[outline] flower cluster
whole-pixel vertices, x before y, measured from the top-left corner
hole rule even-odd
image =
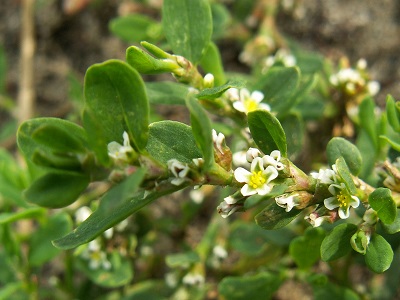
[[[370,81],[367,75],[366,71],[367,63],[364,59],[360,59],[357,64],[356,70],[349,67],[340,69],[339,72],[330,76],[330,82],[333,86],[343,88],[344,92],[350,95],[353,95],[357,93],[366,93],[372,96],[374,96],[379,92],[380,86],[377,81]]]
[[[273,55],[268,56],[263,62],[263,67],[261,72],[264,74],[274,65],[277,64],[283,65],[285,67],[291,67],[296,65],[296,58],[288,52],[288,50],[281,48],[283,49],[280,49]]]

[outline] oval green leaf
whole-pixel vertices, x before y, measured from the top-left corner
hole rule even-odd
[[[362,159],[361,154],[357,147],[350,142],[340,137],[333,137],[329,142],[327,146],[327,155],[328,163],[331,165],[335,164],[337,159],[342,156],[344,159],[350,171],[354,175],[358,175],[361,169],[362,163]]]
[[[368,199],[369,203],[373,209],[377,212],[378,216],[382,222],[386,224],[390,224],[394,222],[397,216],[397,209],[396,204],[392,197],[390,189],[384,188],[378,188],[370,194]]]
[[[357,192],[357,190],[351,175],[348,167],[344,158],[343,157],[339,157],[336,161],[335,163],[337,168],[338,173],[342,179],[343,179],[346,186],[351,193],[351,194],[355,195]]]
[[[274,150],[279,150],[282,156],[287,157],[287,151],[286,136],[284,131],[278,119],[269,112],[264,110],[256,110],[248,114],[248,122],[249,128],[253,137],[254,141],[261,150],[266,154],[270,154]]]
[[[393,223],[388,224],[382,223],[383,227],[387,233],[392,234],[396,234],[394,233],[400,232],[400,209],[397,209],[396,217]]]
[[[394,131],[399,132],[400,132],[400,115],[398,110],[396,107],[395,99],[390,95],[388,95],[386,99],[386,106],[387,118],[390,125],[393,129]]]
[[[394,253],[389,243],[381,236],[377,234],[373,234],[367,249],[365,257],[365,261],[368,267],[373,271],[377,273],[381,273],[387,270],[390,266],[393,260]]]
[[[136,150],[142,151],[147,143],[148,133],[149,105],[143,81],[137,71],[124,62],[116,60],[110,60],[103,63],[94,65],[89,68],[85,77],[85,97],[86,109],[90,111],[107,142],[116,141],[121,141],[123,132],[127,131]],[[91,128],[87,128],[88,134]],[[103,145],[106,149],[107,144]]]
[[[203,69],[205,73],[209,73],[213,74],[214,78],[214,82],[215,86],[219,86],[224,84],[226,81],[226,79],[223,66],[221,56],[218,47],[211,41],[207,49],[200,62],[200,64]],[[212,3],[215,4],[217,3]]]
[[[357,230],[357,226],[353,224],[348,223],[344,223],[335,227],[324,239],[321,245],[321,257],[323,261],[331,261],[339,258],[344,256],[350,252],[352,248],[350,243],[350,239]]]
[[[211,9],[208,0],[182,0],[178,1],[174,0],[164,0],[162,11],[162,22],[165,35],[170,46],[175,54],[181,55],[188,59],[195,64],[199,62],[203,54],[207,48],[211,39],[212,31],[212,20]]]

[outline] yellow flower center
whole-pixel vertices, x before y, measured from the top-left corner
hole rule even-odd
[[[258,107],[258,103],[254,100],[251,98],[249,98],[244,101],[244,105],[245,107],[247,112],[251,112],[257,109]]]
[[[264,176],[263,175],[262,171],[257,171],[259,172],[253,172],[251,176],[248,185],[254,189],[256,189],[260,187],[265,184],[266,180]]]
[[[94,261],[99,261],[101,260],[101,256],[100,251],[95,251],[90,254],[90,259]]]
[[[342,191],[340,191],[340,193],[336,196],[339,203],[339,207],[341,208],[344,207],[342,208],[347,208],[349,204],[350,200],[349,202],[349,195],[345,194],[342,189]]]

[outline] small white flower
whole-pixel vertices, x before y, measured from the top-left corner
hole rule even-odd
[[[88,207],[87,206],[83,206],[78,209],[77,209],[75,213],[75,217],[76,221],[78,224],[83,222],[84,221],[92,214],[92,210]]]
[[[328,216],[319,216],[319,214],[315,212],[314,212],[304,218],[304,219],[308,221],[313,227],[318,227],[329,220],[330,217]]]
[[[185,182],[187,179],[186,177],[189,171],[190,170],[188,165],[181,162],[175,159],[172,159],[167,162],[168,168],[175,177],[171,182],[174,185],[178,186]]]
[[[101,251],[101,247],[99,242],[97,241],[99,240],[94,240],[90,242],[89,242],[86,249],[82,252],[82,257],[87,260],[89,261],[89,268],[93,270],[95,270],[101,268],[107,270],[111,269],[111,264],[108,260],[105,252]]]
[[[324,204],[327,209],[332,210],[339,207],[338,212],[340,219],[345,219],[349,217],[349,210],[350,206],[354,208],[358,207],[360,203],[358,197],[351,195],[347,189],[344,183],[339,184],[331,184],[328,188],[329,192],[334,196],[328,198],[324,200]]]
[[[234,175],[237,181],[242,183],[246,183],[241,189],[242,195],[247,196],[253,195],[255,194],[264,195],[268,194],[271,190],[273,185],[269,183],[279,175],[277,169],[273,166],[269,166],[266,168],[264,168],[263,159],[258,157],[252,161],[251,166],[251,172],[245,169],[240,167],[235,170]]]
[[[298,200],[298,198],[299,194],[293,194],[289,195],[285,194],[275,198],[276,204],[281,207],[286,209],[284,210],[287,212],[291,211],[292,208],[299,205]]]
[[[203,201],[205,196],[203,191],[199,189],[194,190],[190,191],[189,196],[190,194],[190,198],[194,203],[198,204],[201,204]]]
[[[269,105],[261,102],[263,100],[264,96],[262,92],[258,91],[253,91],[250,95],[250,92],[245,88],[240,90],[239,95],[240,93],[240,98],[237,102],[236,100],[233,104],[233,107],[237,110],[243,112],[247,114],[248,113],[256,110],[259,109],[270,111],[271,109]]]
[[[114,229],[112,228],[110,228],[103,233],[103,234],[106,239],[111,239],[113,235]]]
[[[239,89],[235,88],[229,88],[224,94],[224,96],[228,99],[233,102],[235,101],[239,101],[240,97],[239,93]]]
[[[315,179],[320,181],[320,183],[325,184],[332,184],[336,182],[336,174],[337,174],[334,170],[330,169],[320,169],[318,173],[316,172],[311,172],[311,176]]]
[[[217,208],[217,212],[222,216],[220,217],[226,218],[240,209],[240,206],[233,204],[229,204],[228,202],[224,201],[223,200]]]
[[[217,134],[217,133],[213,128],[212,130],[212,134],[214,146],[221,154],[225,153],[223,151],[223,146],[225,139],[225,138],[224,134],[221,133]]]
[[[228,253],[225,248],[220,245],[218,245],[213,247],[213,252],[214,256],[215,256],[220,259],[224,259],[227,258],[228,254]]]
[[[187,273],[183,278],[183,283],[189,285],[202,285],[205,281],[205,280],[204,276],[198,273]]]
[[[237,167],[249,167],[250,165],[246,158],[247,151],[238,151],[240,152],[235,152],[232,156],[232,160],[233,164]]]
[[[249,148],[247,152],[246,153],[246,159],[250,164],[254,159],[254,158],[258,157],[262,154],[261,153],[257,148]]]
[[[279,150],[273,150],[270,155],[266,155],[262,157],[264,167],[271,166],[275,167],[278,171],[279,171],[284,169],[284,165],[280,162],[281,156],[281,154]]]
[[[364,70],[367,68],[367,61],[363,58],[362,58],[358,60],[357,63],[357,69]]]
[[[380,90],[380,86],[379,82],[375,81],[369,81],[367,84],[367,88],[368,92],[371,96],[375,96],[379,91]]]
[[[208,73],[204,76],[203,80],[204,86],[210,88],[214,86],[214,78],[213,74],[209,73]]]
[[[108,155],[114,159],[123,161],[127,162],[128,160],[128,155],[130,152],[134,152],[134,149],[131,147],[128,134],[125,130],[123,136],[123,145],[119,144],[119,143],[114,141],[109,143],[107,147],[108,149]]]

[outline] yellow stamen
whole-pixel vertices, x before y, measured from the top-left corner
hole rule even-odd
[[[247,112],[251,112],[257,109],[258,107],[258,103],[254,100],[251,98],[249,98],[244,101],[244,105],[245,107]]]
[[[253,172],[251,176],[248,185],[254,189],[256,189],[260,187],[265,184],[266,180],[264,176],[263,175],[262,171],[257,171],[259,172]]]
[[[349,196],[343,193],[343,191],[339,191],[341,192],[336,196],[339,203],[339,207],[347,208],[349,205]]]

